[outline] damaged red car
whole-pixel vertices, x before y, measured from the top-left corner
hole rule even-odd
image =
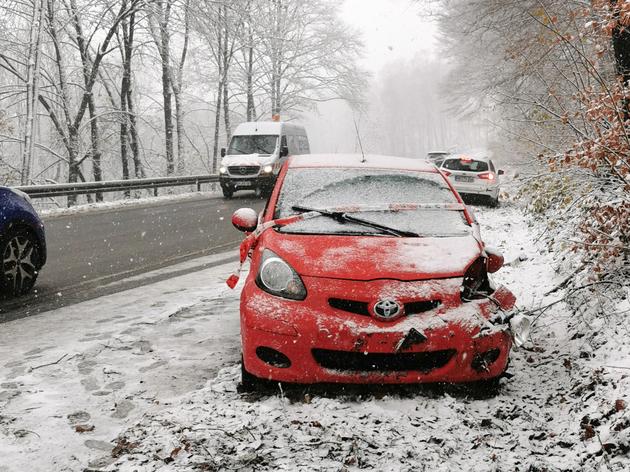
[[[376,156],[332,155],[326,156],[307,155],[293,158],[285,164],[265,209],[259,216],[251,209],[239,209],[233,216],[233,224],[248,235],[241,247],[241,260],[250,259],[250,268],[241,295],[242,377],[244,387],[252,387],[261,379],[295,383],[381,383],[471,382],[498,378],[505,371],[514,337],[510,322],[514,315],[515,297],[506,287],[495,286],[487,274],[500,270],[504,257],[484,245],[476,221],[446,178],[431,164],[410,159]],[[234,274],[228,284],[235,286],[239,274]]]

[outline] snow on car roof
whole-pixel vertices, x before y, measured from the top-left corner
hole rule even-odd
[[[471,153],[460,153],[458,154],[454,154],[450,155],[447,159],[449,160],[456,159],[471,159],[479,161],[483,161],[486,162],[490,160],[490,158],[485,155],[481,154]]]
[[[412,170],[422,172],[427,172],[436,173],[437,171],[434,165],[425,161],[420,159],[406,158],[378,155],[367,154],[364,159],[361,154],[312,154],[292,157],[288,167],[295,168],[330,167],[353,168],[389,169],[404,170]]]
[[[234,136],[247,135],[276,135],[281,134],[283,130],[297,130],[304,131],[303,127],[299,125],[291,123],[267,121],[261,121],[259,122],[246,122],[239,124],[233,134]]]

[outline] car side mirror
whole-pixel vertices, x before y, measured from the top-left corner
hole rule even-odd
[[[503,267],[504,263],[504,257],[502,253],[496,249],[491,247],[486,247],[485,251],[488,257],[487,262],[487,273],[495,273]]]
[[[498,175],[503,175],[505,174],[504,170],[498,170]]]
[[[280,150],[280,157],[285,157],[289,155],[289,151],[288,146],[282,146]]]
[[[221,148],[220,155],[221,153],[221,157],[225,157],[226,155],[226,148]]]
[[[232,216],[232,223],[234,227],[238,230],[242,232],[250,233],[255,231],[258,225],[258,215],[254,209],[248,208],[242,208],[235,211]]]

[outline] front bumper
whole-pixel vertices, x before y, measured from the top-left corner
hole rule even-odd
[[[478,184],[474,185],[469,185],[458,183],[453,184],[454,187],[460,195],[466,195],[487,196],[494,199],[498,197],[500,189],[498,185],[482,185]]]
[[[419,282],[377,281],[365,282],[335,281],[335,291],[340,294],[351,294],[356,299],[386,292],[399,293],[401,304],[421,297],[432,300],[439,296],[442,304],[435,309],[402,317],[394,321],[380,321],[371,316],[346,312],[330,306],[329,299],[337,294],[322,295],[321,279],[304,279],[309,291],[306,300],[299,302],[282,299],[262,292],[249,277],[241,299],[241,327],[244,367],[250,373],[260,378],[297,383],[389,383],[468,382],[493,378],[502,374],[506,367],[512,342],[508,326],[494,326],[489,321],[498,309],[489,299],[463,304],[438,292],[450,284],[459,284],[461,279]],[[503,301],[503,309],[511,310],[514,303],[513,294],[501,287],[493,298]]]
[[[239,177],[230,176],[229,174],[224,174],[219,177],[219,180],[221,187],[233,190],[250,190],[260,188],[271,188],[275,185],[276,177],[274,174],[264,174]]]

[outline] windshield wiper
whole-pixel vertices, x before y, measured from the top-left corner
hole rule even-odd
[[[378,230],[397,237],[419,237],[419,234],[412,232],[389,227],[381,224],[355,217],[343,212],[335,211],[331,211],[303,206],[298,205],[292,206],[292,210],[300,212],[315,212],[333,219],[341,223],[356,223],[356,224]]]

